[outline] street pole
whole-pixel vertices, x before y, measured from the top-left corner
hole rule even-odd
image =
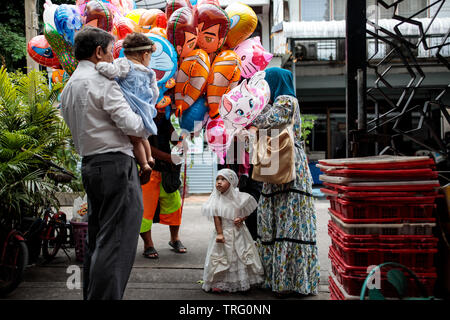
[[[25,25],[26,45],[33,37],[37,36],[38,26],[38,19],[36,11],[36,0],[25,0],[24,4],[25,6]],[[39,64],[32,59],[28,54],[26,54],[27,64],[27,73],[34,69],[39,71]]]
[[[358,128],[357,122],[361,130],[365,127],[366,103],[366,67],[367,63],[366,44],[366,0],[347,0],[346,9],[346,67],[347,71],[346,80],[346,156],[349,157],[354,156],[355,150],[358,154],[358,145],[352,144],[352,135]]]

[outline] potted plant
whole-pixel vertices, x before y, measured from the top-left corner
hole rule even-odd
[[[64,165],[57,155],[70,145],[71,136],[69,131],[58,111],[53,105],[63,86],[62,84],[56,84],[50,89],[47,84],[47,80],[43,72],[33,71],[26,75],[20,72],[9,74],[5,68],[1,66],[0,71],[0,219],[9,218],[20,221],[23,216],[36,216],[43,205],[49,201],[55,206],[59,206],[54,192],[58,190],[54,182],[48,179],[40,161],[33,157],[32,152],[63,166]]]

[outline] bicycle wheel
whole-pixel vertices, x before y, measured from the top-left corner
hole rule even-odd
[[[25,268],[28,263],[28,249],[24,241],[19,240],[15,237],[11,237],[5,249],[6,250],[3,258],[0,262],[0,296],[6,295],[13,291],[19,285],[22,280]]]
[[[66,241],[67,237],[67,228],[65,224],[58,222],[48,226],[48,227],[44,232],[45,236],[42,243],[42,250],[43,256],[47,261],[51,261],[55,257],[59,250]]]

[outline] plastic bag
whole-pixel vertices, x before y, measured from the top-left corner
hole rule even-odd
[[[72,217],[72,221],[79,222],[86,222],[88,221],[88,217],[87,213],[88,211],[87,207],[88,205],[87,200],[87,196],[86,194],[83,198],[79,197],[78,197],[74,200],[72,212],[73,216]]]

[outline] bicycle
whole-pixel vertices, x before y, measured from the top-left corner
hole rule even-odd
[[[13,228],[9,230],[2,223],[0,233],[0,239],[3,240],[2,250],[0,258],[0,296],[6,295],[14,290],[21,282],[26,265],[28,265],[28,249],[23,236],[20,231]]]
[[[21,282],[23,278],[23,274],[29,260],[29,252],[27,244],[27,240],[31,240],[34,235],[39,235],[39,251],[42,246],[42,251],[44,258],[48,261],[53,260],[61,247],[69,258],[64,246],[67,241],[67,236],[68,229],[66,225],[66,215],[62,212],[53,213],[50,203],[43,209],[43,219],[39,218],[34,221],[31,226],[24,231],[19,222],[14,218],[3,218],[0,222],[0,241],[1,247],[0,258],[0,297],[12,292]],[[51,179],[56,183],[68,183],[75,177],[71,172],[36,154],[32,155],[41,161],[46,167],[45,175]],[[51,168],[55,169],[59,172],[53,172]]]
[[[70,257],[67,252],[65,246],[67,242],[68,233],[70,230],[67,225],[67,221],[66,214],[61,211],[54,212],[49,202],[43,211],[40,235],[42,254],[44,258],[48,263],[56,256],[60,249],[63,249],[70,261]],[[57,184],[60,183],[68,183],[75,177],[72,173],[65,169],[48,160],[44,159],[35,153],[34,156],[44,163],[48,167],[47,176]],[[55,169],[59,172],[54,172],[50,171],[50,167]],[[25,239],[27,239],[28,232],[24,232]]]

